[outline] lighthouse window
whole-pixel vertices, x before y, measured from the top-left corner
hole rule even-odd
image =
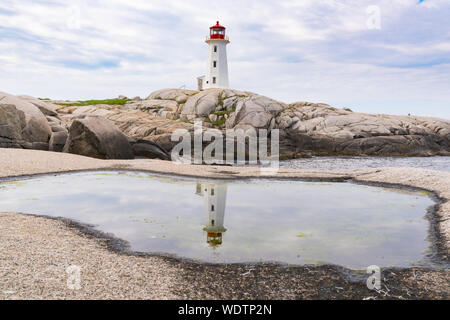
[[[212,188],[211,191],[211,195],[214,195],[214,188]]]
[[[217,52],[217,46],[214,46],[214,52]]]
[[[211,225],[214,226],[215,224],[215,220],[211,220]]]
[[[213,61],[213,67],[216,68],[217,66],[217,61]]]
[[[216,84],[216,77],[213,77],[213,84]]]
[[[214,212],[214,208],[215,209],[213,204],[212,206],[211,204],[211,211]]]

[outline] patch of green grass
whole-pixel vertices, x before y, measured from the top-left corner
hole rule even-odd
[[[123,105],[127,102],[131,100],[131,99],[126,98],[120,99],[116,98],[114,99],[94,100],[78,101],[80,102],[72,103],[59,103],[60,105],[69,106],[85,106],[102,104],[111,105]]]
[[[226,114],[228,115],[235,112],[235,109],[231,109],[233,110],[228,110],[216,111],[211,114],[213,114],[219,116],[226,115]]]
[[[225,118],[221,118],[221,119],[217,121],[218,128],[219,126],[220,128],[223,127],[224,123],[225,125],[226,120]]]
[[[214,127],[221,128],[222,128],[226,121],[225,117],[223,117],[219,119],[216,121],[210,121],[212,120],[208,118],[210,117],[206,117],[204,118],[204,122],[206,122],[211,123]],[[220,113],[221,111],[217,112],[214,112],[210,114],[221,115],[227,114],[230,112],[228,111],[223,111],[225,113]]]
[[[207,119],[206,117],[205,122],[209,122],[214,126],[220,128],[222,128],[226,121],[225,117],[213,122],[208,118]]]
[[[219,94],[218,99],[218,105],[221,105],[223,108],[225,97],[223,95],[223,91]]]
[[[49,98],[37,98],[40,100],[48,101],[52,99]]]

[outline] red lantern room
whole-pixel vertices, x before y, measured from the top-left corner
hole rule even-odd
[[[210,39],[225,39],[225,30],[226,28],[220,25],[218,20],[215,26],[210,27]]]

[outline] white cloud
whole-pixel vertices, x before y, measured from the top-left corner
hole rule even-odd
[[[427,0],[418,6],[417,0],[341,1],[330,0],[262,1],[166,1],[84,0],[60,1],[3,0],[0,6],[0,87],[2,91],[57,98],[76,99],[110,97],[120,94],[145,96],[154,90],[165,87],[196,86],[195,77],[205,72],[206,46],[203,42],[209,26],[219,20],[226,25],[232,42],[229,47],[230,80],[232,87],[250,90],[285,101],[308,100],[326,102],[340,107],[348,106],[361,111],[405,114],[412,112],[450,118],[449,105],[450,62],[448,55],[450,48],[450,32],[446,28],[450,6],[447,0]],[[367,30],[367,5],[378,5],[381,10],[381,30]],[[72,23],[79,13],[79,28]]]

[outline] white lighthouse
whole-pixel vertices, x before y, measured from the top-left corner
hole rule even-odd
[[[198,86],[200,90],[211,88],[228,88],[229,86],[227,57],[226,46],[230,42],[225,33],[226,28],[220,25],[218,20],[215,26],[210,27],[210,33],[207,37],[206,42],[208,45],[208,57],[206,75],[198,78]]]
[[[203,196],[206,214],[206,226],[203,230],[207,232],[207,243],[213,246],[222,245],[222,234],[227,231],[224,225],[224,218],[227,193],[227,185],[222,183],[198,183],[196,194]]]

